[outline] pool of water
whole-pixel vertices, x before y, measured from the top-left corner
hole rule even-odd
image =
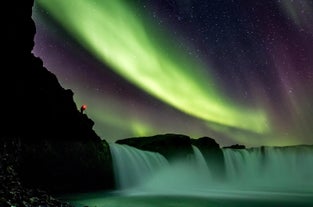
[[[117,186],[120,191],[108,192],[98,192],[63,196],[63,199],[78,207],[86,206],[91,207],[313,207],[313,152],[311,148],[303,147],[298,147],[290,149],[270,148],[237,151],[228,149],[223,151],[225,159],[225,175],[224,180],[214,176],[199,149],[194,146],[194,159],[188,159],[178,160],[174,163],[169,163],[160,154],[144,151],[131,147],[114,144],[110,146],[112,153]]]
[[[120,193],[96,192],[91,193],[79,194],[63,196],[62,199],[71,203],[76,207],[82,207],[86,206],[91,207],[313,207],[313,195],[309,194],[298,194],[276,193],[262,193],[258,192],[245,194],[246,193],[238,193],[234,194],[232,193],[226,194],[218,193],[205,196],[203,195],[199,196],[195,195],[156,195],[140,193],[135,193],[131,194],[127,193]]]

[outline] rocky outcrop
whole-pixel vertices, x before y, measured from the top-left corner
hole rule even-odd
[[[2,110],[1,117],[2,125],[1,134],[11,136],[19,137],[23,139],[34,139],[87,140],[98,140],[100,139],[92,129],[94,123],[86,115],[79,112],[73,98],[73,92],[69,89],[64,89],[60,84],[56,76],[43,66],[42,60],[31,53],[34,45],[34,37],[36,30],[35,25],[31,17],[32,13],[33,0],[26,0],[21,2],[11,1],[5,1],[3,8],[9,10],[10,17],[5,20],[1,30],[4,35],[2,41],[4,46],[2,55],[3,65],[1,85],[0,89],[3,100],[1,104]]]
[[[173,134],[163,134],[161,135],[157,135],[149,137],[140,137],[117,140],[116,143],[120,144],[124,144],[135,147],[139,149],[155,152],[157,152],[161,154],[170,161],[174,161],[178,159],[185,159],[189,157],[193,154],[193,150],[192,150],[190,137],[186,136],[187,135]]]
[[[196,146],[200,150],[204,157],[207,163],[207,164],[214,175],[218,178],[222,178],[224,174],[225,170],[224,156],[222,151],[219,145],[214,139],[207,137],[200,137],[202,138],[195,139],[191,139],[191,143]]]
[[[0,89],[2,104],[0,142],[6,144],[17,138],[20,151],[12,168],[15,173],[11,175],[20,182],[22,187],[33,189],[39,188],[49,193],[74,192],[79,192],[91,190],[110,189],[114,186],[111,158],[108,143],[100,139],[93,129],[94,122],[85,114],[80,112],[73,99],[73,92],[61,86],[56,76],[43,66],[42,60],[31,53],[34,45],[35,25],[31,17],[32,13],[33,0],[26,0],[22,1],[6,1],[2,3],[2,8],[8,11],[8,18],[3,19],[2,30],[2,66],[1,85]],[[7,151],[8,155],[14,151]]]
[[[23,182],[22,182],[18,173],[18,172],[15,170],[19,168],[21,152],[21,144],[19,139],[14,137],[9,138],[9,139],[2,137],[0,144],[0,206],[3,207],[20,206],[18,207],[27,206],[48,206],[71,207],[71,205],[67,202],[56,199],[47,192],[37,187],[33,188],[26,187]]]
[[[226,146],[222,148],[229,149],[245,149],[247,148],[243,145],[237,144],[233,144],[235,145]]]
[[[108,147],[98,142],[90,140],[85,141],[75,140],[48,140],[45,139],[28,141],[27,143],[22,145],[21,162],[19,170],[21,178],[26,186],[34,187],[43,189],[53,193],[84,192],[99,190],[112,189],[114,185],[111,157]]]

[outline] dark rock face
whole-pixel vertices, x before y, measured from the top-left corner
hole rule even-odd
[[[118,140],[115,142],[119,144],[124,144],[135,147],[139,149],[155,152],[157,152],[161,154],[170,161],[173,161],[177,159],[183,159],[187,158],[194,153],[192,149],[190,137],[184,135],[176,134],[165,134],[163,135],[157,135],[149,137],[144,137],[130,138]]]
[[[218,143],[212,138],[206,137],[200,137],[202,138],[195,139],[191,139],[191,143],[199,148],[208,150],[216,149],[220,149],[220,147]]]
[[[73,93],[71,90],[62,88],[57,79],[56,76],[43,67],[43,64],[40,58],[29,55],[27,60],[25,60],[23,66],[18,66],[24,68],[23,72],[15,74],[12,78],[14,85],[12,88],[8,88],[6,92],[9,92],[7,102],[9,104],[6,109],[10,109],[5,123],[7,126],[4,132],[9,135],[15,134],[14,135],[28,139],[44,139],[77,140],[83,140],[87,139],[98,140],[100,139],[92,129],[94,123],[86,115],[79,112],[73,98]]]
[[[237,144],[229,146],[223,147],[223,148],[227,148],[226,149],[228,148],[233,149],[245,149],[247,148],[243,145]]]
[[[21,158],[21,162],[19,170],[22,179],[26,186],[34,187],[38,187],[53,193],[84,192],[108,189],[112,189],[114,184],[111,159],[111,155],[104,141],[103,144],[90,140],[86,141],[62,140],[32,140],[22,146]]]
[[[25,0],[21,1],[5,1],[2,5],[3,10],[8,10],[8,18],[4,19],[1,32],[3,35],[3,66],[0,89],[2,104],[0,141],[6,142],[12,138],[18,138],[21,152],[14,169],[22,184],[33,188],[38,187],[54,193],[105,189],[113,188],[113,173],[111,165],[111,158],[107,142],[100,139],[93,129],[94,122],[85,114],[79,112],[73,98],[73,91],[65,89],[60,85],[56,76],[45,68],[41,59],[31,53],[34,45],[35,25],[31,17],[34,0]]]
[[[94,123],[85,115],[79,112],[73,98],[73,92],[68,89],[64,89],[59,83],[56,76],[45,68],[41,59],[35,56],[31,53],[34,45],[34,37],[36,30],[35,25],[31,17],[32,13],[33,0],[26,0],[21,2],[9,1],[5,1],[4,8],[9,10],[10,17],[5,20],[2,26],[4,37],[1,41],[5,43],[3,65],[7,68],[3,68],[2,73],[1,87],[0,87],[2,98],[2,134],[12,136],[21,137],[24,139],[54,139],[66,140],[70,139],[77,140],[84,140],[89,139],[98,140],[100,139],[92,129]]]
[[[4,52],[9,52],[5,55],[11,56],[15,56],[30,53],[34,45],[34,37],[36,30],[35,25],[31,18],[32,12],[32,8],[34,0],[26,0],[18,2],[12,1],[5,1],[1,3],[2,7],[3,13],[6,13],[6,17],[2,22],[1,26],[2,28],[1,33],[4,34],[2,41],[7,46],[9,50]]]
[[[58,200],[53,197],[46,192],[41,189],[37,188],[29,188],[25,187],[20,178],[16,170],[19,166],[20,162],[19,161],[21,150],[21,144],[19,139],[14,137],[6,138],[2,136],[0,144],[0,206],[6,207],[15,206],[57,206],[68,207],[72,206],[69,203]]]
[[[224,157],[223,153],[219,145],[214,139],[207,137],[204,137],[196,139],[191,139],[191,143],[195,146],[199,148],[199,149],[203,155],[208,165],[216,177],[222,178],[225,172],[225,168]]]

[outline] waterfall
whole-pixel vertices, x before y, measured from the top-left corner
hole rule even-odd
[[[223,149],[225,161],[227,180],[228,184],[242,189],[247,188],[247,189],[270,190],[286,191],[313,192],[313,151],[312,147],[298,146],[293,148],[271,147],[244,149],[239,150],[231,149]]]
[[[126,189],[134,187],[139,185],[145,182],[155,174],[161,169],[168,165],[168,161],[159,153],[145,151],[126,145],[114,144],[110,144],[110,149],[112,156],[114,175],[115,173],[115,179],[118,189]]]
[[[209,167],[208,167],[205,159],[202,153],[201,152],[196,146],[192,145],[192,147],[194,154],[195,162],[198,172],[204,179],[207,178],[211,178],[212,176],[211,171],[210,173]]]
[[[222,149],[225,161],[225,177],[222,179],[218,179],[211,173],[212,167],[207,165],[206,158],[196,146],[192,146],[194,156],[189,159],[184,159],[169,163],[161,154],[153,152],[143,151],[127,145],[114,144],[110,144],[110,149],[112,154],[113,164],[117,185],[121,190],[130,189],[134,192],[165,194],[182,194],[213,195],[239,195],[239,193],[263,192],[308,193],[313,194],[313,148],[302,146],[281,148],[277,147],[268,147],[244,149]]]

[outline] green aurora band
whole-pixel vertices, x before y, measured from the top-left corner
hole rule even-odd
[[[58,21],[66,31],[72,36],[87,50],[93,54],[105,64],[110,65],[111,69],[123,77],[143,90],[176,108],[186,113],[211,123],[215,123],[244,130],[250,131],[254,133],[263,134],[270,132],[266,113],[260,109],[251,109],[236,105],[234,101],[228,100],[226,96],[219,90],[207,71],[207,66],[192,59],[181,51],[176,48],[174,43],[170,41],[164,33],[159,31],[153,27],[152,21],[147,20],[143,21],[138,12],[128,1],[122,0],[54,0],[52,1],[40,0],[37,3]]]

